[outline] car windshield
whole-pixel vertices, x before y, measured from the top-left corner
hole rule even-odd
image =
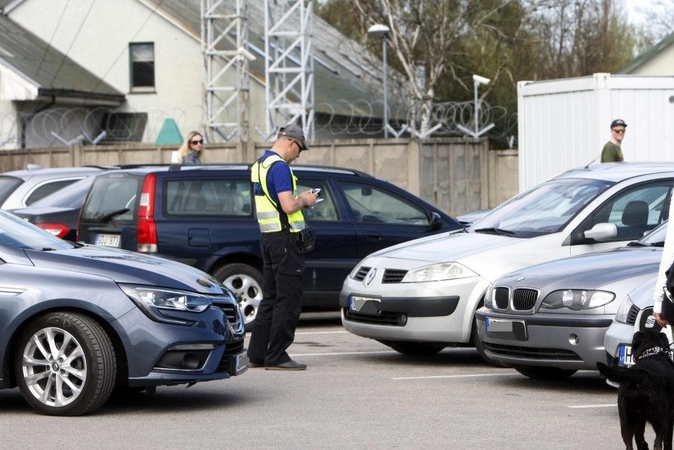
[[[45,231],[25,221],[10,213],[4,211],[0,211],[0,246],[5,246],[17,248],[40,250],[60,250],[73,248],[72,244],[60,239]]]
[[[501,234],[522,238],[527,238],[559,232],[577,213],[600,194],[610,187],[614,183],[600,180],[563,178],[552,180],[537,186],[514,197],[476,222],[473,227],[473,231],[480,233]]]
[[[74,208],[80,208],[92,183],[94,176],[90,176],[69,185],[31,204],[30,207],[51,207]]]

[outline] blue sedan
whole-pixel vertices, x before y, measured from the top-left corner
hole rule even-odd
[[[222,284],[203,272],[188,266],[160,258],[119,250],[66,242],[8,213],[0,212],[0,313],[0,388],[18,387],[29,404],[40,413],[52,415],[83,415],[105,404],[114,387],[145,388],[223,379],[243,373],[248,368],[244,345],[244,321],[234,297]]]

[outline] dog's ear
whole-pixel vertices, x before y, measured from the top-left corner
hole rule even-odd
[[[638,348],[640,343],[646,338],[646,336],[645,332],[641,331],[637,331],[633,336],[632,343],[632,347],[633,349]]]
[[[666,349],[668,349],[670,346],[669,340],[666,334],[662,333],[663,332],[658,332],[658,341],[661,346]]]

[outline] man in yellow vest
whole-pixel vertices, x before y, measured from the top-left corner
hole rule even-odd
[[[302,207],[313,207],[318,196],[310,190],[296,195],[296,181],[289,164],[300,156],[301,151],[308,150],[302,128],[291,123],[280,129],[275,142],[271,149],[265,151],[264,155],[251,166],[251,180],[253,185],[257,218],[261,231],[261,250],[263,258],[263,298],[259,306],[249,343],[248,354],[251,367],[264,367],[268,370],[306,370],[306,365],[293,361],[285,350],[293,343],[296,326],[301,312],[301,285],[304,268],[304,255],[297,251],[297,235],[306,227]]]

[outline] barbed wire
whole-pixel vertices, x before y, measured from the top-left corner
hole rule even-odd
[[[173,119],[180,130],[187,132],[185,126],[196,117],[203,118],[204,111],[199,105],[184,110],[176,108],[165,110],[153,110],[144,112],[120,111],[114,108],[101,107],[89,109],[85,108],[54,108],[34,113],[0,113],[0,149],[13,149],[23,146],[37,148],[81,144],[88,145],[104,143],[139,141],[155,141],[166,119]],[[382,122],[378,117],[383,109],[383,102],[361,99],[353,102],[339,100],[333,104],[325,103],[317,105],[317,109],[324,112],[320,113],[315,128],[317,134],[340,136],[373,136],[383,134]],[[465,132],[461,128],[475,130],[475,104],[471,102],[445,102],[433,104],[429,129],[434,129],[432,136],[439,137],[464,136]],[[491,123],[498,124],[484,135],[512,146],[516,135],[517,115],[508,113],[506,108],[482,102],[479,106],[478,126],[482,127]],[[413,118],[409,117],[407,106],[389,105],[389,126],[401,136],[409,136],[412,122],[418,130],[421,122],[420,112]]]

